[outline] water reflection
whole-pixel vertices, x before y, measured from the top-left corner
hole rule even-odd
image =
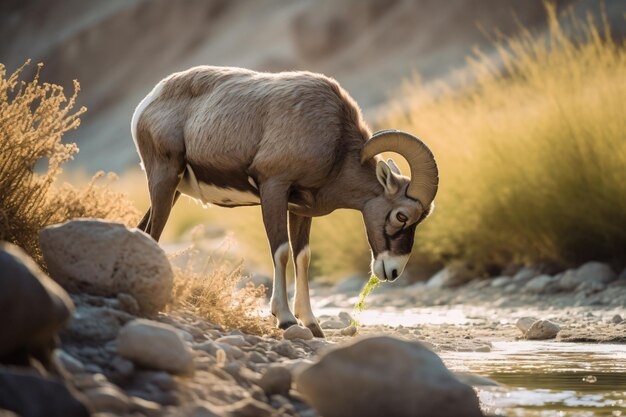
[[[502,383],[502,387],[478,387],[477,391],[485,413],[528,417],[543,416],[626,416],[626,345],[602,345],[520,341],[516,342],[494,342],[492,351],[484,353],[474,352],[442,352],[441,356],[450,368],[458,371],[478,373]]]

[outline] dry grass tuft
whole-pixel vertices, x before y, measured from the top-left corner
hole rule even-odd
[[[27,62],[7,78],[6,68],[0,63],[0,197],[0,239],[7,240],[24,248],[38,263],[43,264],[39,246],[38,233],[43,227],[78,217],[96,217],[119,221],[129,224],[137,220],[139,213],[121,194],[113,192],[106,183],[100,186],[99,179],[105,175],[99,172],[83,189],[76,189],[67,183],[57,187],[56,181],[62,170],[62,165],[73,158],[78,149],[74,143],[63,144],[61,140],[64,133],[77,128],[85,108],[73,111],[79,89],[79,83],[74,81],[74,92],[68,101],[61,86],[39,82],[39,74],[42,64],[38,65],[37,73],[31,81],[21,81],[20,76],[24,68],[31,61]]]
[[[229,329],[236,328],[250,334],[277,336],[279,332],[274,325],[274,321],[267,312],[261,312],[266,290],[263,286],[255,287],[251,282],[241,286],[243,277],[240,265],[233,265],[222,259],[214,259],[193,247],[173,256],[175,257],[186,256],[186,264],[182,267],[173,266],[175,274],[175,278],[172,307],[185,309],[198,316]],[[205,259],[199,268],[198,264],[200,258]]]

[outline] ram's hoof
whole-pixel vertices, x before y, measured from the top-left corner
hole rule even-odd
[[[321,338],[325,338],[324,332],[322,330],[318,323],[313,323],[306,326],[306,327],[310,329],[313,334],[314,337]]]
[[[287,321],[283,323],[281,323],[279,322],[277,326],[279,328],[283,330],[285,330],[294,325],[298,325],[296,321]]]

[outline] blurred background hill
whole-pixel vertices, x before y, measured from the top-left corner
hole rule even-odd
[[[376,123],[378,112],[403,80],[416,71],[425,82],[448,78],[452,72],[464,70],[467,53],[476,46],[489,53],[496,31],[506,35],[515,35],[522,26],[540,32],[546,24],[544,4],[541,0],[509,1],[455,0],[443,2],[432,0],[344,0],[340,1],[286,0],[178,0],[47,0],[4,0],[0,16],[0,60],[12,71],[28,58],[45,63],[42,79],[71,88],[73,79],[79,79],[82,89],[78,103],[88,107],[80,129],[65,135],[65,141],[75,141],[82,151],[70,165],[91,172],[102,169],[121,172],[139,163],[130,135],[129,121],[135,106],[157,81],[170,73],[203,64],[240,66],[266,71],[305,69],[333,76],[353,95],[363,108],[370,123]],[[624,37],[623,4],[618,0],[604,2],[559,0],[558,7],[572,6],[580,16],[590,10],[596,15],[604,6],[616,37]]]

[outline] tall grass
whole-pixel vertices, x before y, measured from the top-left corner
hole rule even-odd
[[[38,232],[45,226],[78,217],[94,217],[111,219],[133,224],[138,216],[138,212],[131,203],[118,193],[112,191],[107,184],[100,184],[103,173],[98,173],[80,190],[68,184],[58,184],[58,177],[62,171],[62,165],[79,150],[74,143],[64,144],[61,139],[64,133],[79,126],[80,116],[86,109],[73,110],[79,89],[78,81],[74,83],[74,92],[68,100],[61,86],[39,82],[40,63],[35,77],[28,82],[20,80],[20,75],[28,62],[8,77],[4,66],[0,63],[0,239],[9,241],[23,247],[39,264],[43,262],[39,247]]]
[[[592,259],[626,263],[626,52],[623,45],[613,41],[606,24],[599,29],[590,17],[583,22],[570,15],[566,29],[559,23],[554,6],[547,4],[549,32],[544,36],[534,36],[525,30],[519,37],[504,40],[497,44],[497,57],[476,51],[470,61],[469,81],[458,90],[442,84],[427,89],[414,79],[403,87],[402,94],[409,104],[398,104],[384,124],[416,133],[429,143],[438,159],[441,181],[437,210],[418,233],[419,251],[435,259],[461,258],[481,266],[514,262],[543,262],[564,266]]]

